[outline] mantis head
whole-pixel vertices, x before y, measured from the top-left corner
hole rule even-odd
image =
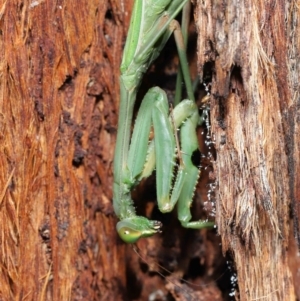
[[[118,222],[116,227],[119,235],[122,240],[127,243],[134,243],[141,238],[146,237],[148,237],[161,232],[162,223],[158,221],[152,221],[147,219],[147,218],[140,216],[134,216],[122,220]]]

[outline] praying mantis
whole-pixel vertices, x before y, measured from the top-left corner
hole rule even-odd
[[[191,214],[190,209],[195,188],[199,175],[199,169],[193,165],[191,158],[194,151],[199,149],[196,131],[200,118],[194,97],[185,50],[185,45],[179,24],[174,18],[179,14],[189,0],[135,0],[128,35],[125,46],[121,65],[120,88],[120,105],[117,136],[114,161],[113,206],[116,214],[120,220],[117,224],[117,231],[122,240],[127,243],[135,243],[138,239],[151,236],[161,231],[162,225],[160,221],[150,220],[145,217],[136,215],[134,204],[131,195],[132,189],[144,178],[149,177],[155,168],[156,174],[157,198],[159,210],[164,213],[172,211],[177,203],[178,218],[183,227],[197,229],[214,226],[212,222],[202,221],[191,221]],[[158,56],[173,32],[175,37],[184,81],[186,87],[188,98],[176,105],[170,114],[166,93],[159,87],[151,88],[146,94],[139,109],[132,134],[131,133],[134,106],[136,101],[136,96],[144,74],[152,63]],[[174,167],[177,155],[180,159],[180,163],[174,180]],[[180,151],[176,138],[177,128],[180,128]],[[149,137],[152,127],[154,132],[154,139],[149,142]]]

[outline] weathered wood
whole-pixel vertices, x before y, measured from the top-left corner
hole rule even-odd
[[[299,242],[298,206],[300,195],[299,168],[300,170],[299,85],[300,66],[298,58],[300,53],[299,22],[299,1],[261,1],[257,0],[225,2],[211,0],[198,2],[197,12],[198,46],[198,61],[199,71],[201,76],[207,62],[212,66],[211,111],[212,132],[215,140],[217,159],[214,166],[217,186],[216,193],[217,216],[216,220],[222,240],[223,251],[231,250],[236,266],[239,286],[240,300],[295,300],[295,294],[288,262],[289,234],[289,205],[293,207],[296,233]]]
[[[125,283],[124,245],[118,245],[111,202],[112,194],[112,162],[119,96],[118,87],[119,68],[123,44],[130,16],[124,13],[124,7],[131,7],[133,1],[53,1],[49,0],[35,1],[10,0],[1,2],[0,68],[1,72],[0,93],[1,130],[0,153],[1,204],[0,211],[0,300],[121,300]]]

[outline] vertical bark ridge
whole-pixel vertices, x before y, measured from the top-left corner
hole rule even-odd
[[[286,114],[290,107],[295,105],[289,85],[291,72],[288,50],[294,42],[289,39],[286,17],[292,13],[293,5],[283,5],[278,1],[236,1],[229,3],[213,1],[198,2],[197,16],[198,40],[198,62],[201,77],[206,62],[213,62],[214,66],[212,74],[211,120],[217,155],[215,166],[218,187],[216,191],[217,220],[218,230],[222,238],[223,252],[230,250],[235,260],[241,300],[256,300],[262,297],[266,300],[295,300],[291,274],[288,267],[289,209],[291,197],[291,187],[295,187],[297,179],[289,180],[292,170],[299,169],[299,161],[294,156],[297,147],[286,148],[287,139],[297,141],[296,137],[291,138],[291,128]],[[298,128],[295,121],[292,128]]]

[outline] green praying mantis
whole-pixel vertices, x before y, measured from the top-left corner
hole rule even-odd
[[[185,50],[185,45],[179,24],[174,20],[189,0],[135,0],[128,34],[121,64],[120,89],[121,96],[117,137],[114,162],[113,205],[116,214],[120,220],[117,224],[117,231],[122,240],[128,243],[135,243],[139,238],[151,236],[161,231],[162,225],[160,221],[150,220],[142,216],[137,216],[131,196],[131,191],[142,179],[150,176],[154,169],[156,170],[156,183],[158,207],[161,212],[170,212],[177,203],[178,218],[183,227],[197,229],[214,226],[212,222],[202,221],[191,221],[191,214],[190,209],[195,188],[199,175],[199,169],[193,165],[191,158],[194,151],[199,149],[196,129],[201,119],[195,102]],[[144,74],[152,63],[158,56],[173,32],[174,34],[179,56],[182,73],[187,92],[188,99],[178,103],[170,113],[166,93],[159,87],[151,88],[146,94],[139,109],[132,134],[131,133],[134,106],[136,101],[136,95]],[[180,163],[174,180],[174,165],[176,165],[176,155],[180,158]],[[180,130],[180,151],[176,135],[178,127]],[[154,139],[149,142],[149,136],[153,126]]]

